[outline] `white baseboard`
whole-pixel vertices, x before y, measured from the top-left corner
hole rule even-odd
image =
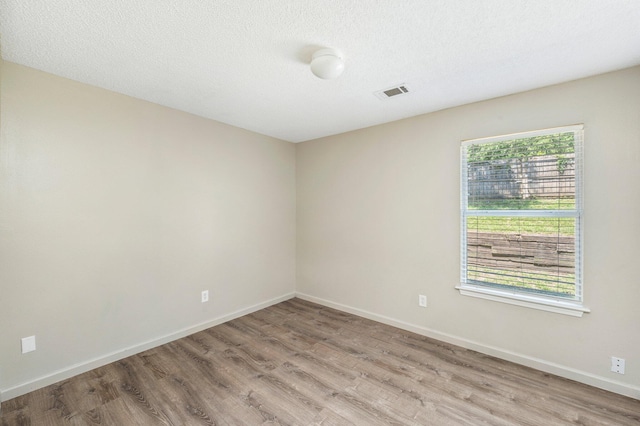
[[[640,399],[640,387],[620,382],[569,367],[500,348],[483,344],[478,342],[405,322],[357,308],[306,294],[297,292],[296,297],[325,306],[356,315],[375,321],[458,346],[522,365],[599,388],[633,398]]]
[[[69,366],[33,380],[7,389],[0,390],[0,402],[14,398],[43,387],[47,386],[119,360],[170,342],[206,329],[257,311],[295,297],[295,293],[289,293],[261,303],[250,306],[199,324],[179,330],[163,336],[146,341],[142,343],[106,354],[102,356]]]

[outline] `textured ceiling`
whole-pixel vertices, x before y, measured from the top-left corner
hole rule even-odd
[[[289,141],[299,142],[473,102],[640,64],[640,0],[289,0],[0,0],[0,32],[3,59]],[[333,46],[344,52],[346,67],[343,75],[334,81],[319,80],[310,72],[308,64],[314,49]],[[383,101],[372,93],[404,82],[412,93]]]

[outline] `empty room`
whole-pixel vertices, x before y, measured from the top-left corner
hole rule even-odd
[[[634,269],[640,253],[640,2],[636,0],[477,0],[338,1],[0,0],[0,425],[640,425],[640,282]]]

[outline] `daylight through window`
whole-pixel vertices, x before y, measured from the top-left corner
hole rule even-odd
[[[582,125],[519,134],[466,141],[461,145],[461,195],[462,245],[461,288],[491,289],[495,294],[528,295],[537,298],[581,302],[582,298],[581,262],[582,168]]]

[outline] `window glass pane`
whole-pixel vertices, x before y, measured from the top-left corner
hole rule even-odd
[[[575,240],[576,218],[564,218],[546,217],[482,216],[467,218],[467,281],[472,284],[489,284],[499,286],[512,286],[528,291],[572,297],[576,295],[575,284]]]
[[[493,210],[498,209],[521,210],[575,209],[575,160],[574,131],[554,134],[496,142],[474,144],[468,147],[467,151],[468,209]]]

